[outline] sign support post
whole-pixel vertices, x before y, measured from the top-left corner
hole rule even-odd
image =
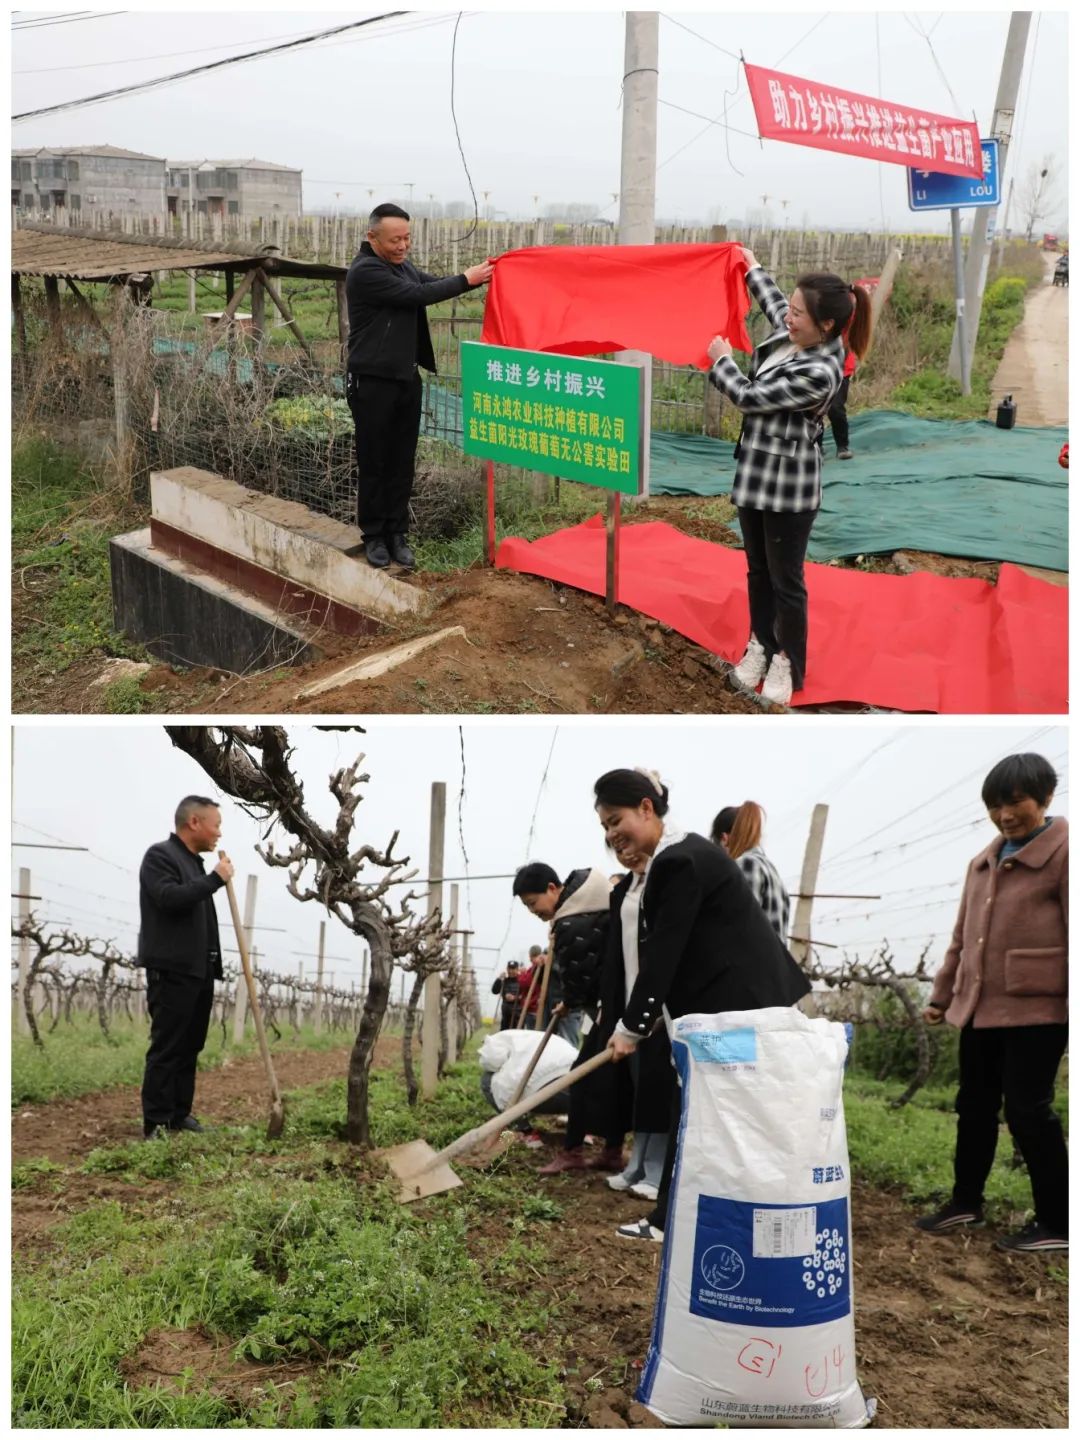
[[[950,209],[953,251],[956,315],[956,330],[959,347],[960,379],[962,394],[966,396],[971,394],[970,373],[970,356],[966,342],[965,286],[964,262],[961,235],[960,210],[956,206]]]
[[[621,535],[621,493],[616,491],[608,494],[607,511],[606,578],[606,608],[612,616],[616,611],[619,573],[619,554]]]

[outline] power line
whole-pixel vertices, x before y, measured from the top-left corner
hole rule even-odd
[[[80,23],[85,21],[106,18],[128,13],[124,11],[115,12],[85,12],[60,18],[16,23],[12,26],[13,33],[21,33],[30,30],[71,23]]]
[[[527,864],[531,850],[539,808],[550,768],[552,758],[559,733],[559,726],[555,726],[551,743],[539,785],[525,848],[525,859]],[[497,955],[501,955],[502,950],[508,938],[512,922],[514,898],[513,894],[508,909],[506,926],[503,937],[497,948]]]
[[[474,218],[472,226],[459,239],[459,244],[469,239],[478,227],[479,215],[477,197],[463,147],[456,113],[455,98],[456,68],[456,51],[458,30],[464,12],[459,12],[455,21],[452,39],[450,85],[450,107],[456,141],[474,204]]]
[[[169,75],[66,102],[21,113],[12,117],[14,122],[87,106],[132,94],[141,93],[202,74],[207,74],[225,67],[294,49],[331,36],[362,28],[405,15],[411,12],[388,12],[265,48],[230,57]]]
[[[954,93],[936,54],[930,35],[923,30],[921,22],[916,26],[903,11],[905,20],[909,25],[927,44],[935,67],[946,88],[957,113],[961,114],[961,106]]]
[[[96,68],[114,67],[118,65],[138,64],[161,59],[182,58],[193,54],[208,53],[232,48],[239,42],[234,40],[211,45],[198,47],[176,52],[168,52],[128,57],[120,59],[82,63],[77,65],[56,66],[24,70],[12,71],[15,76],[55,73]],[[307,34],[307,30],[302,30],[264,37],[268,41],[284,40]]]
[[[733,52],[726,49],[715,42],[665,13],[660,11],[660,17],[690,34],[736,61],[740,61],[741,57]]]

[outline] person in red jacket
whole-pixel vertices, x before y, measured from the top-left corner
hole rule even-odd
[[[998,1140],[1000,1109],[1031,1177],[1035,1219],[1018,1233],[998,1238],[997,1249],[1037,1253],[1068,1250],[1068,1156],[1061,1123],[1052,1106],[1056,1073],[1067,1044],[1068,940],[1068,826],[1065,819],[1046,815],[1058,781],[1054,769],[1041,754],[1014,754],[999,762],[986,777],[981,796],[999,836],[968,867],[953,937],[923,1016],[928,1025],[946,1021],[959,1029],[960,1084],[956,1102],[958,1120],[952,1198],[941,1209],[915,1222],[924,1232],[943,1234],[983,1225],[983,1190],[990,1173]]]

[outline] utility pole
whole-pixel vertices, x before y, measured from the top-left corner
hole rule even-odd
[[[441,977],[437,971],[426,978],[424,987],[423,1032],[421,1068],[421,1093],[425,1099],[433,1098],[437,1088],[440,1033]],[[429,918],[442,907],[442,877],[444,869],[444,856],[446,801],[446,782],[433,782],[431,788],[427,913]]]
[[[1012,12],[996,97],[991,135],[999,143],[999,184],[1003,184],[1032,12]],[[990,254],[988,234],[990,208],[979,208],[975,212],[965,271],[966,304],[964,311],[968,370],[971,368],[979,327],[983,295]],[[960,356],[958,324],[954,330],[948,373],[953,379],[961,379],[962,369]]]
[[[257,888],[257,875],[249,875],[246,881],[243,922],[244,935],[250,958],[253,973],[255,966],[255,953],[252,945]],[[244,1036],[247,1006],[247,992],[242,975],[237,979],[233,1021],[233,1044],[241,1044]]]
[[[794,921],[789,939],[789,949],[799,963],[804,965],[808,958],[810,945],[810,918],[820,865],[828,808],[827,804],[816,804],[813,811],[809,835],[803,861]]]
[[[619,200],[618,243],[622,245],[655,245],[655,202],[656,180],[659,12],[626,12],[625,25],[622,137]],[[615,357],[623,363],[640,366],[644,375],[643,409],[645,422],[642,456],[648,457],[651,428],[652,356],[640,351],[621,351]],[[620,497],[615,492],[609,496],[609,516]]]

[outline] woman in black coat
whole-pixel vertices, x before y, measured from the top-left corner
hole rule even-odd
[[[770,924],[736,864],[724,851],[698,834],[677,832],[666,823],[668,792],[655,774],[642,770],[612,770],[595,784],[595,808],[615,856],[649,856],[638,928],[637,978],[607,1043],[615,1062],[628,1058],[657,1026],[691,1013],[711,1013],[792,1005],[810,990],[809,982]],[[661,1239],[666,1220],[667,1196],[674,1161],[680,1109],[676,1090],[663,1179],[655,1211],[637,1224],[619,1228],[626,1238]]]

